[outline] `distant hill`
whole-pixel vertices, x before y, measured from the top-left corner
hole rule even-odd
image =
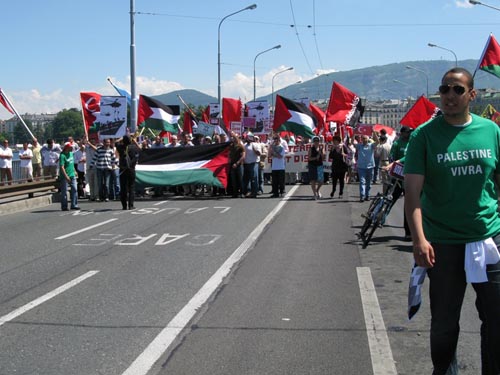
[[[186,89],[182,90],[179,90],[164,94],[158,95],[152,97],[168,105],[180,105],[182,111],[183,105],[178,96],[179,94],[186,104],[196,107],[201,106],[205,106],[211,103],[217,103],[218,99],[209,95],[203,93],[199,91],[191,89]]]
[[[409,61],[346,71],[341,71],[323,75],[302,83],[292,85],[273,92],[292,99],[308,98],[312,100],[323,100],[328,101],[330,95],[332,84],[335,81],[346,87],[358,95],[364,100],[373,101],[387,99],[401,99],[409,97],[415,98],[427,92],[427,76],[429,96],[435,95],[443,74],[454,65],[454,61],[440,60],[432,61]],[[156,96],[156,98],[166,104],[182,104],[176,95],[180,95],[186,103],[196,106],[218,102],[216,98],[195,90],[186,89]],[[500,89],[500,79],[481,71],[476,74],[475,83],[476,88],[487,88]],[[470,59],[458,61],[458,66],[466,68],[472,73],[477,65],[477,60]],[[271,94],[257,98],[259,100],[267,100],[271,103]],[[425,74],[415,70],[406,68],[406,66],[411,66],[424,72]]]

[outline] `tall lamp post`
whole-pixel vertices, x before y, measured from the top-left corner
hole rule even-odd
[[[246,7],[230,14],[222,18],[218,26],[218,102],[221,107],[221,56],[220,29],[223,22],[223,21],[229,17],[244,11],[247,10],[252,10],[258,7],[255,3],[251,5]]]
[[[453,50],[449,49],[446,48],[432,43],[428,43],[429,48],[430,47],[433,47],[445,50],[452,53],[454,55],[455,61],[455,67],[459,66],[458,65],[458,61],[457,56]]]
[[[253,99],[255,102],[256,98],[256,61],[257,57],[261,55],[274,49],[277,49],[281,48],[281,45],[277,45],[273,47],[265,50],[257,54],[254,59],[253,66]]]
[[[415,67],[408,65],[406,67],[407,69],[411,69],[419,72],[425,75],[426,79],[426,93],[427,99],[429,96],[429,78],[427,73],[422,70],[419,69]]]
[[[500,8],[483,3],[479,1],[473,0],[469,0],[469,3],[473,5],[481,5],[495,10],[500,11]]]
[[[410,87],[412,86],[408,83],[395,79],[393,79],[393,82],[398,83],[402,85],[408,86]],[[408,91],[409,95],[409,96],[407,100],[408,100],[408,106],[412,105],[411,104],[411,90]]]
[[[287,71],[293,70],[294,69],[293,67],[289,67],[289,68],[282,70],[274,74],[272,78],[272,107],[274,112],[274,80],[276,76]]]

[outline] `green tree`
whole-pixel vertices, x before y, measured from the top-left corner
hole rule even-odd
[[[22,143],[25,141],[30,141],[32,137],[31,136],[24,126],[21,121],[18,121],[14,128],[13,134],[14,142],[17,143]],[[30,120],[25,120],[25,122],[28,127],[33,134],[33,126]]]
[[[61,142],[67,139],[67,137],[71,136],[75,138],[81,138],[84,134],[83,122],[82,118],[81,111],[75,108],[69,109],[64,109],[58,113],[52,123],[51,130],[52,136],[49,136],[49,138],[53,138],[60,142]]]

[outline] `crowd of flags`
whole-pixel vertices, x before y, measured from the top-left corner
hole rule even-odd
[[[338,134],[342,136],[349,134],[358,126],[364,110],[361,98],[356,94],[337,82],[333,82],[329,101],[326,111],[311,103],[309,105],[278,95],[276,97],[272,127],[274,131],[281,132],[285,131],[310,138],[315,135]],[[187,104],[183,119],[183,129],[179,124],[181,114],[180,105],[167,105],[156,99],[141,94],[138,99],[138,111],[137,124],[139,128],[147,128],[164,132],[176,133],[180,131],[191,133],[196,129],[199,123],[210,124],[210,106],[206,106],[199,120]],[[101,112],[100,103],[103,96],[94,92],[81,92],[82,115],[86,134],[98,132],[101,121]],[[400,121],[400,125],[415,128],[441,113],[439,108],[422,95],[414,104]],[[474,74],[479,70],[487,72],[500,78],[500,46],[494,36],[490,33]],[[222,113],[223,127],[227,130],[232,122],[241,122],[246,110],[245,106],[240,99],[222,98]],[[500,125],[500,113],[490,103],[480,115],[488,118]],[[7,111],[18,116],[22,120],[4,91],[0,88],[0,103]],[[125,97],[129,105],[132,99],[129,92],[115,84],[108,78],[109,82],[121,97]]]

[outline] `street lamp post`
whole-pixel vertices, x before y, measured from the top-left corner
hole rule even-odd
[[[272,107],[274,112],[274,78],[278,75],[287,71],[293,70],[294,69],[293,67],[289,67],[274,74],[272,78]]]
[[[395,79],[393,79],[393,82],[398,83],[402,85],[408,86],[410,87],[412,86],[408,83]],[[408,93],[409,93],[408,102],[408,106],[410,106],[411,102],[411,90],[409,90]]]
[[[455,67],[459,66],[458,65],[458,61],[457,56],[453,50],[449,49],[446,48],[432,43],[428,43],[429,48],[430,47],[433,47],[445,50],[452,53],[454,55],[455,61]]]
[[[469,3],[473,5],[481,5],[495,10],[500,11],[500,8],[483,3],[479,1],[473,0],[469,0]]]
[[[255,102],[256,98],[256,61],[257,57],[265,53],[274,49],[278,49],[281,48],[281,45],[277,45],[273,47],[265,50],[257,54],[254,59],[253,66],[253,99]]]
[[[406,67],[407,69],[411,69],[419,72],[425,75],[426,79],[426,93],[427,99],[429,96],[429,81],[428,74],[424,72],[424,71],[412,66],[408,65]]]
[[[230,14],[222,18],[218,26],[218,102],[221,107],[221,58],[220,37],[220,29],[223,22],[223,21],[229,17],[244,11],[247,10],[252,10],[256,8],[257,7],[256,3],[246,7]]]

